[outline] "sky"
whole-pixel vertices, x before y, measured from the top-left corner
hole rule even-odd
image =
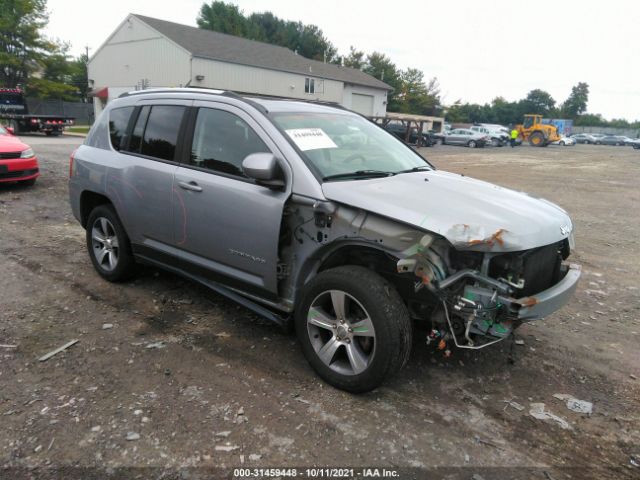
[[[245,14],[270,11],[280,18],[318,25],[341,54],[347,54],[351,45],[366,52],[382,51],[400,68],[420,68],[427,78],[438,77],[443,103],[450,104],[460,99],[464,102],[485,103],[500,95],[511,102],[522,98],[532,89],[539,88],[549,92],[558,103],[566,99],[574,85],[581,81],[588,82],[590,89],[588,113],[600,113],[606,118],[624,118],[631,121],[640,119],[640,2],[633,0],[610,0],[606,2],[591,2],[574,0],[538,0],[530,2],[491,0],[424,1],[382,2],[359,0],[268,0],[234,0]],[[88,45],[90,56],[131,12],[194,26],[203,0],[83,0],[80,4],[69,0],[48,0],[49,22],[45,35],[72,43],[72,55],[79,55]]]

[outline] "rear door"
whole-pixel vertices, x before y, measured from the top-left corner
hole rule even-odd
[[[287,190],[274,190],[257,184],[242,173],[242,162],[250,153],[271,152],[281,159],[282,155],[274,143],[248,114],[235,106],[214,102],[195,102],[191,116],[189,132],[185,139],[189,151],[176,171],[173,191],[175,196],[173,224],[176,248],[185,264],[199,273],[257,295],[276,298],[277,290],[278,245],[283,208],[288,195]]]
[[[187,108],[193,102],[151,101],[137,107],[132,119],[129,137],[125,141],[121,152],[126,159],[126,165],[119,175],[111,175],[107,182],[116,193],[117,200],[124,205],[125,218],[123,220],[135,249],[144,254],[145,248],[161,249],[173,243],[172,208],[172,199],[173,177],[178,167],[177,157],[177,147]]]

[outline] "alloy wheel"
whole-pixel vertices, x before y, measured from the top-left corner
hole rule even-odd
[[[343,375],[357,375],[365,371],[374,359],[376,343],[375,330],[370,316],[362,304],[352,296],[342,290],[328,290],[318,295],[311,304],[307,316],[307,330],[312,347],[322,362],[331,369]]]
[[[93,224],[91,233],[93,254],[98,264],[103,270],[111,272],[116,268],[118,263],[119,247],[118,239],[113,225],[106,217],[98,217]]]

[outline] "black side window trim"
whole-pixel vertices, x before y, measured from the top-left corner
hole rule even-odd
[[[246,177],[205,168],[198,167],[193,165],[189,162],[190,158],[193,140],[195,133],[195,126],[199,109],[216,109],[216,107],[195,106],[189,107],[185,115],[185,121],[182,123],[186,130],[181,130],[181,149],[179,153],[179,166],[183,168],[199,171],[209,174],[257,185],[254,179]],[[259,134],[254,130],[257,136],[262,140]],[[219,110],[226,111],[228,110],[218,108]],[[250,128],[254,128],[249,125]]]
[[[184,154],[184,143],[192,107],[178,104],[157,104],[142,104],[136,106],[130,117],[126,132],[127,136],[126,145],[126,149],[122,148],[119,153],[169,164],[175,165],[180,164]],[[144,107],[151,107],[142,132],[143,137],[145,133],[152,106],[170,106],[183,107],[185,110],[178,131],[178,137],[173,160],[169,160],[151,156],[136,152],[129,151],[129,146],[136,123]]]

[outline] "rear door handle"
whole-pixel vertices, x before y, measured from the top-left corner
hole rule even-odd
[[[183,189],[188,190],[196,192],[200,192],[202,191],[202,187],[201,187],[194,181],[187,182],[181,181],[177,184]]]

